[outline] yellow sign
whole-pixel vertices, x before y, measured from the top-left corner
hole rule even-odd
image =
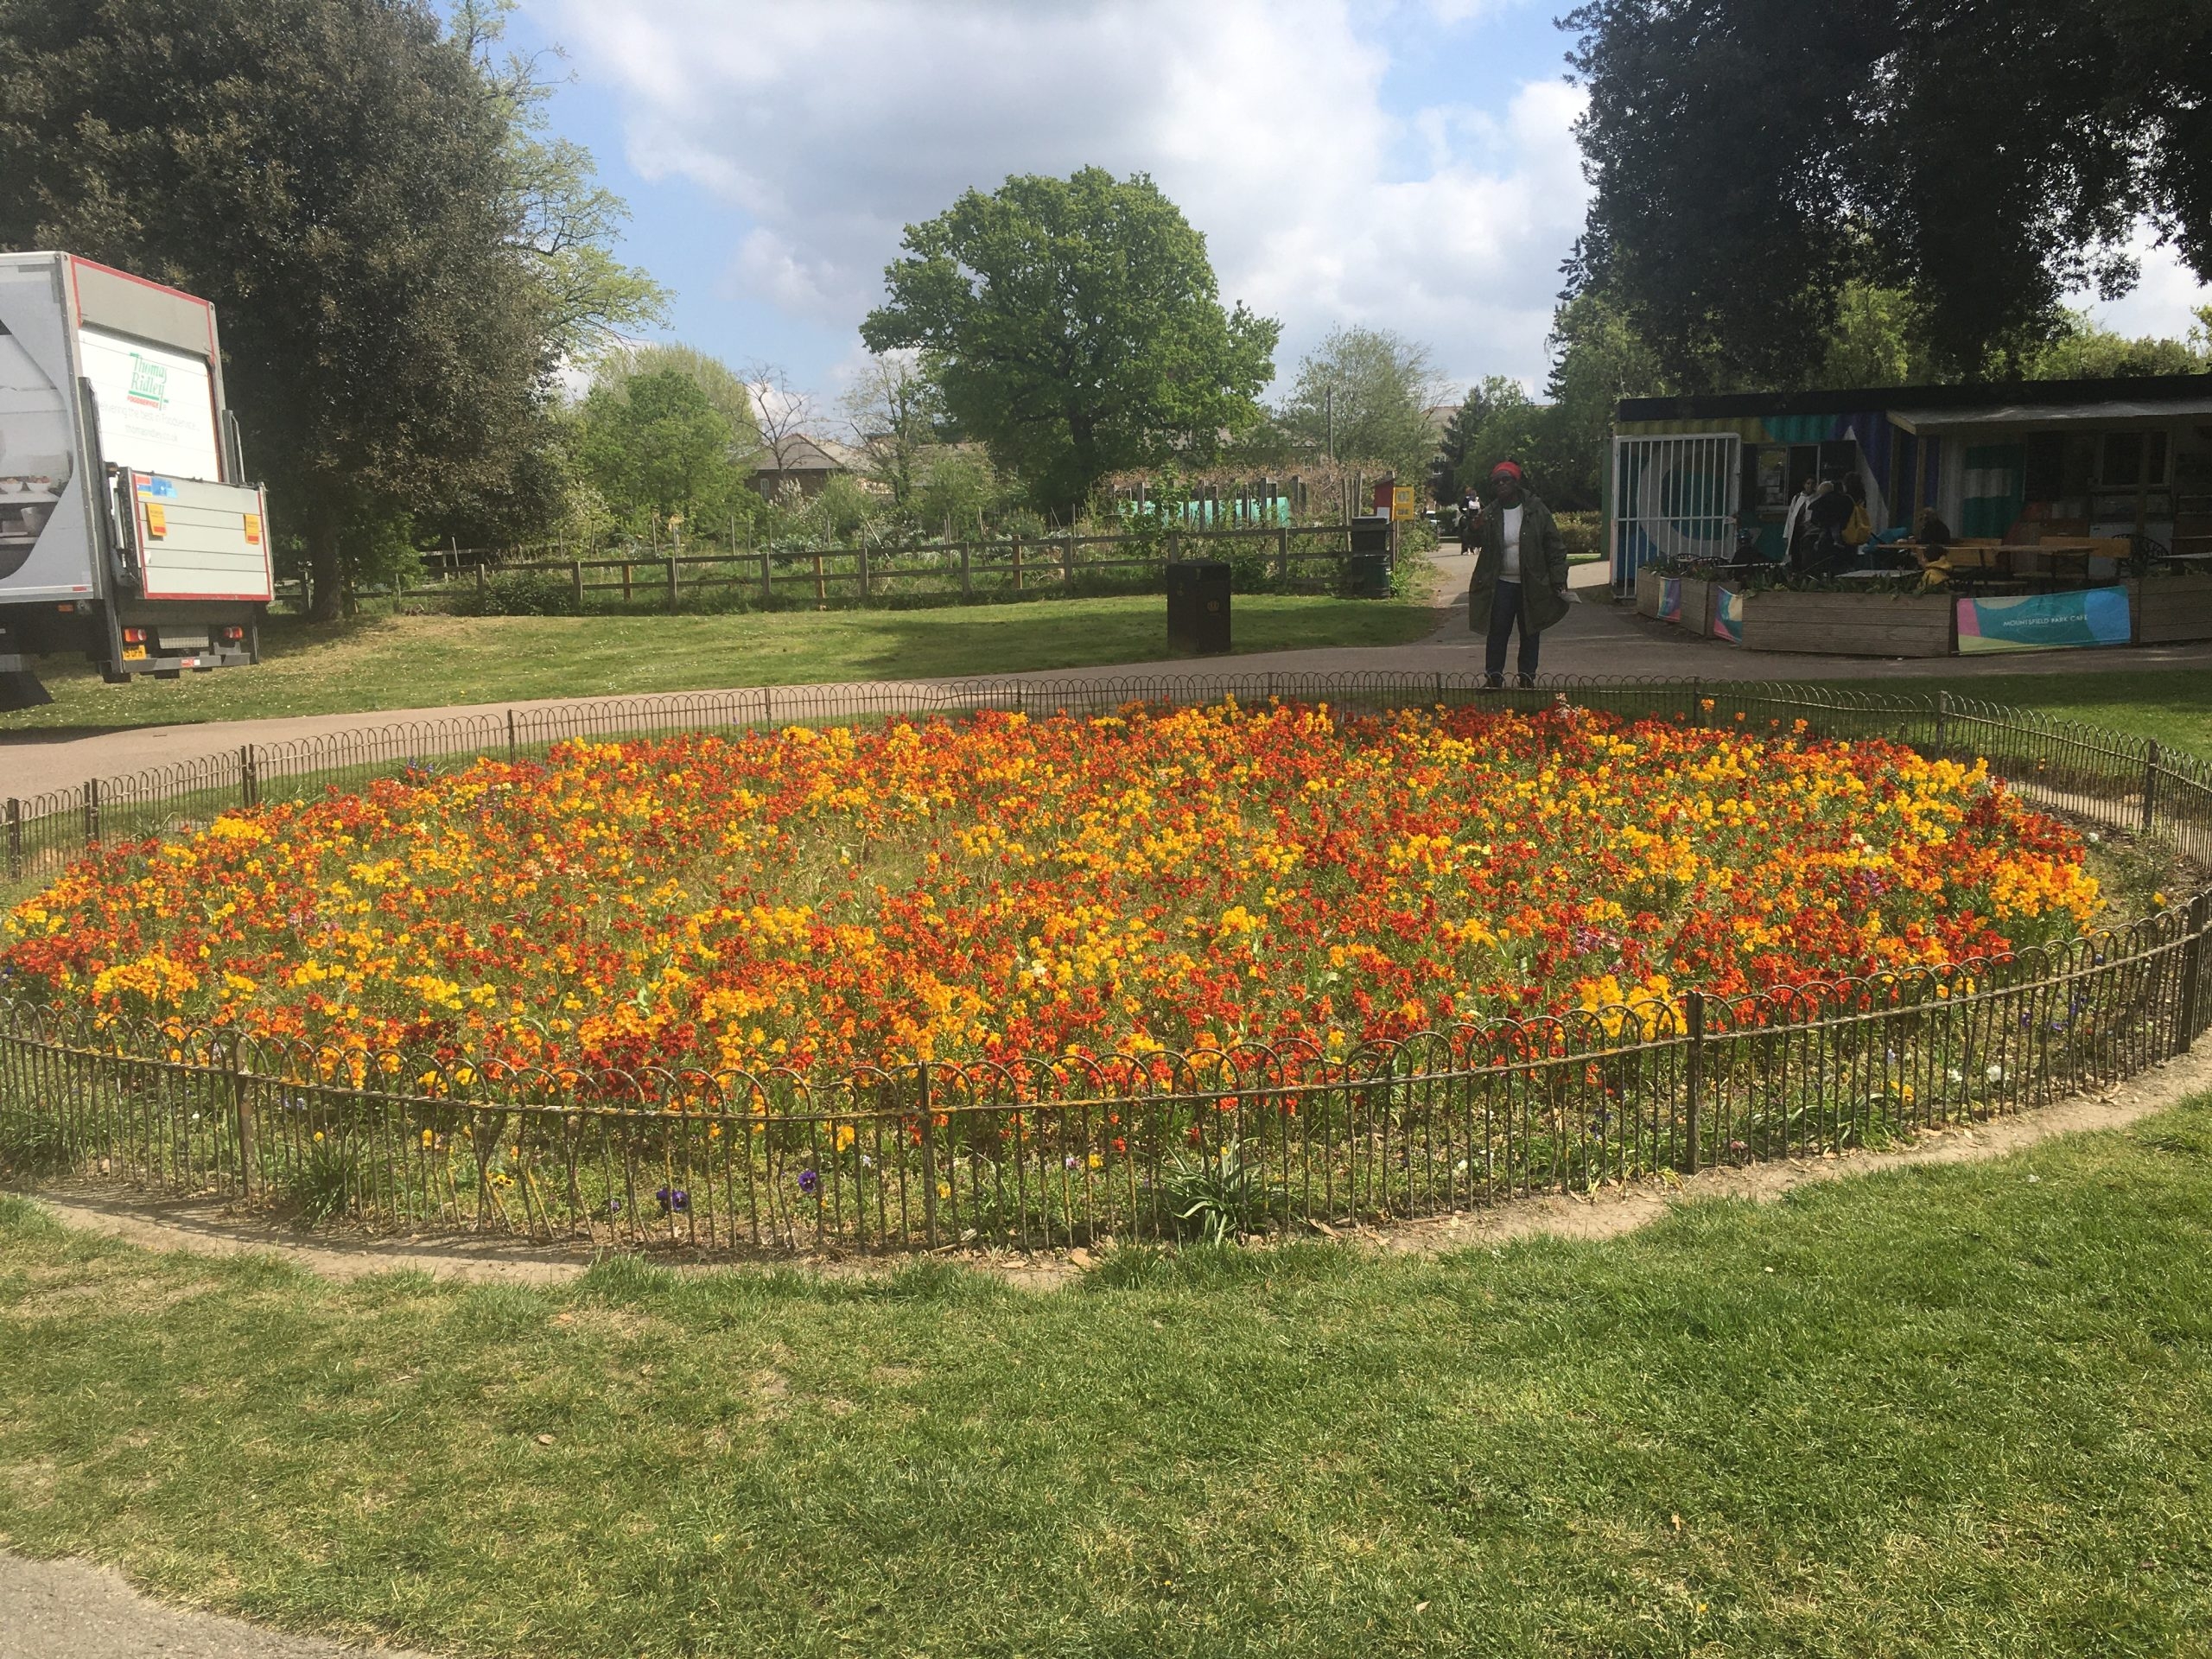
[[[1410,486],[1399,486],[1394,487],[1391,515],[1394,521],[1406,521],[1413,519],[1416,515],[1414,502],[1415,490]]]
[[[149,537],[157,539],[166,537],[166,520],[164,506],[149,501],[145,504],[146,525]]]
[[[261,541],[261,520],[258,514],[248,513],[243,515],[245,538],[249,545],[258,545]]]

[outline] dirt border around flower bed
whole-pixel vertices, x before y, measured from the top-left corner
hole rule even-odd
[[[1661,1218],[1681,1203],[1719,1199],[1766,1204],[1808,1185],[1915,1166],[1991,1161],[2063,1135],[2120,1129],[2212,1089],[2212,1038],[2190,1052],[2103,1090],[1977,1123],[1926,1130],[1902,1147],[1711,1168],[1688,1178],[1670,1173],[1583,1194],[1549,1193],[1508,1201],[1493,1208],[1370,1227],[1300,1226],[1287,1237],[1322,1236],[1385,1254],[1437,1255],[1543,1236],[1589,1243],[1623,1236]],[[580,1277],[593,1257],[559,1247],[423,1236],[385,1240],[302,1236],[275,1224],[242,1220],[219,1202],[30,1191],[23,1193],[66,1225],[147,1249],[220,1257],[265,1252],[327,1279],[343,1282],[378,1274],[414,1271],[453,1282],[553,1285]],[[689,1271],[793,1271],[836,1278],[887,1274],[918,1259],[952,1261],[1026,1288],[1050,1291],[1074,1280],[1096,1262],[1096,1252],[1080,1249],[1027,1253],[943,1249],[931,1255],[800,1255],[761,1261],[676,1257]]]

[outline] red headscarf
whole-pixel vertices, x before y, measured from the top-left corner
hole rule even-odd
[[[1509,474],[1517,480],[1523,478],[1522,470],[1517,463],[1510,460],[1504,460],[1498,462],[1491,470],[1490,476],[1495,478],[1502,474]]]

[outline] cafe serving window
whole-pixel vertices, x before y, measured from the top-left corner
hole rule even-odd
[[[2164,429],[2107,432],[2102,435],[2097,483],[2101,489],[2113,490],[2162,486],[2166,483],[2169,456],[2168,434]]]

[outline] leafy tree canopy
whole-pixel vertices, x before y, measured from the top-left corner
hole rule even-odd
[[[578,416],[575,454],[587,477],[613,512],[637,529],[677,517],[706,531],[719,532],[739,505],[738,494],[749,492],[746,475],[740,469],[737,435],[728,416],[685,369],[670,365],[595,386],[588,395]]]
[[[1530,487],[1551,501],[1557,489],[1556,471],[1546,454],[1554,410],[1534,401],[1516,379],[1492,375],[1471,388],[1452,420],[1461,454],[1454,472],[1454,497],[1470,488],[1486,496],[1489,475],[1500,461],[1513,460],[1522,467]]]
[[[735,458],[741,460],[761,448],[761,441],[751,393],[743,377],[715,356],[688,345],[673,341],[623,345],[605,353],[594,366],[591,391],[604,391],[617,402],[626,399],[632,383],[667,372],[676,373],[695,385],[728,425]]]
[[[2136,275],[2121,248],[2137,219],[2148,216],[2201,275],[2212,269],[2212,4],[2193,0],[1858,0],[1810,8],[1796,0],[1588,0],[1567,19],[1580,38],[1572,60],[1591,95],[1580,134],[1595,192],[1572,273],[1577,285],[1609,290],[1685,389],[1800,385],[1819,376],[1854,283],[1906,295],[1929,365],[1948,375],[2017,366],[2064,329],[2060,296],[2088,283],[2115,293]]]
[[[2030,377],[2040,378],[2117,378],[2141,375],[2212,373],[2212,306],[2197,311],[2198,324],[2188,339],[2127,337],[2095,321],[2084,314],[2069,314],[2068,330],[2041,350],[2025,365]]]
[[[1239,306],[1224,310],[1203,238],[1144,175],[1120,181],[1094,167],[1065,179],[1015,176],[988,195],[970,190],[940,217],[906,229],[906,257],[887,269],[887,301],[863,321],[861,337],[872,353],[915,348],[961,433],[985,443],[999,465],[1019,473],[1040,509],[1071,514],[1105,474],[1179,454],[1204,460],[1222,439],[1260,419],[1257,394],[1271,378],[1278,325]]]
[[[1436,442],[1427,410],[1444,394],[1428,347],[1389,331],[1357,326],[1333,329],[1317,349],[1301,360],[1292,391],[1277,413],[1277,422],[1300,446],[1338,458],[1380,462],[1407,482],[1421,474]]]
[[[618,282],[592,296],[590,238],[605,232],[605,202],[563,219],[581,171],[576,152],[554,157],[517,136],[517,91],[479,55],[496,34],[497,10],[467,12],[451,32],[418,0],[0,0],[0,247],[60,247],[163,280],[213,300],[221,312],[226,373],[253,467],[270,482],[279,531],[305,537],[317,615],[337,613],[348,531],[506,489],[549,442],[545,386],[560,356],[592,328],[634,319],[651,295]]]

